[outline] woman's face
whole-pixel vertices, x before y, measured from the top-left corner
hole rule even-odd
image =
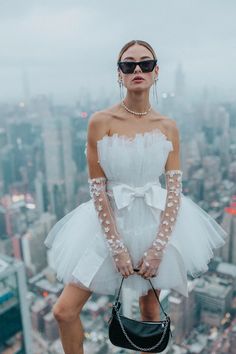
[[[146,90],[150,88],[154,82],[154,81],[158,76],[159,67],[156,65],[152,72],[143,73],[141,69],[138,64],[132,74],[124,74],[118,67],[118,77],[122,80],[124,85],[128,89],[126,90],[139,91]],[[120,61],[138,61],[154,59],[152,54],[149,49],[142,45],[136,44],[127,49],[122,55]],[[142,77],[144,80],[138,82],[133,80],[137,75]]]

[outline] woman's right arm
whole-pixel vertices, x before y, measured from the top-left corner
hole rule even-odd
[[[107,180],[105,174],[98,161],[97,145],[97,141],[107,134],[107,125],[103,115],[101,112],[96,112],[89,119],[87,139],[87,156],[89,176],[88,180],[90,195],[93,201],[103,232],[107,242],[108,248],[115,262],[117,269],[122,275],[126,277],[134,273],[131,259],[127,248],[124,244],[122,239],[117,229],[113,210],[111,207],[106,188]]]

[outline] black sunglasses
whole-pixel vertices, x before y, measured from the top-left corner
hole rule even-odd
[[[144,72],[152,72],[157,62],[157,59],[152,59],[150,60],[146,60],[138,62],[128,61],[119,61],[117,64],[118,66],[124,74],[129,74],[133,73],[136,67],[136,65],[139,65],[143,73]]]

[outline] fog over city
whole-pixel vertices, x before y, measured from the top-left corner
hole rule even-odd
[[[31,96],[43,93],[52,95],[59,102],[73,102],[83,90],[93,95],[103,95],[118,91],[116,68],[116,59],[121,48],[128,40],[139,39],[148,41],[156,50],[160,69],[158,85],[159,90],[173,90],[175,71],[181,64],[186,80],[186,85],[191,92],[198,92],[204,87],[208,87],[220,96],[232,97],[235,90],[236,64],[236,24],[235,17],[236,3],[232,0],[223,1],[217,0],[181,0],[177,1],[171,0],[127,1],[126,0],[114,1],[105,0],[99,1],[69,0],[65,1],[0,0],[0,43],[1,47],[0,66],[0,102],[9,101],[23,98],[25,86]]]

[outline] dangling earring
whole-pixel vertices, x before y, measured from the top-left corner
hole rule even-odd
[[[124,98],[124,92],[123,83],[122,79],[118,79],[117,82],[118,80],[120,91],[120,99],[123,100]]]
[[[156,102],[158,105],[158,100],[157,89],[156,85],[158,78],[156,78],[155,80],[154,78],[153,92],[153,99],[155,95]]]

